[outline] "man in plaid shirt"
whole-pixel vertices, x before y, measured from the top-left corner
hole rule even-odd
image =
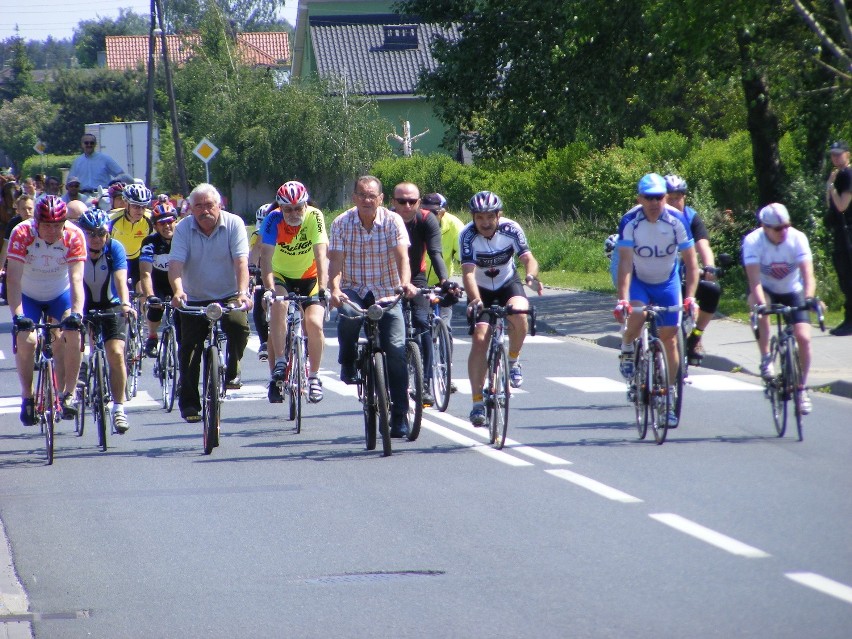
[[[331,225],[329,249],[329,284],[332,307],[339,307],[338,331],[340,374],[341,380],[348,384],[356,383],[355,361],[358,339],[363,319],[341,302],[348,299],[365,308],[376,302],[390,301],[395,297],[394,290],[401,286],[407,297],[413,297],[417,290],[412,286],[408,253],[409,239],[402,217],[382,206],[383,194],[380,180],[372,176],[362,176],[355,181],[354,198],[356,206],[342,213]],[[407,413],[408,407],[408,379],[405,349],[405,330],[401,305],[396,305],[380,319],[381,345],[386,354],[392,406],[391,433],[392,437],[406,437],[408,433]]]

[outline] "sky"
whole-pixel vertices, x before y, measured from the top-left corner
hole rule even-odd
[[[0,41],[15,35],[15,24],[19,27],[21,37],[25,40],[45,40],[49,35],[57,39],[71,39],[74,29],[80,21],[102,18],[118,18],[119,8],[127,8],[138,14],[148,15],[150,10],[150,0],[0,0],[2,20],[0,20]],[[287,0],[282,16],[294,25],[298,0]]]

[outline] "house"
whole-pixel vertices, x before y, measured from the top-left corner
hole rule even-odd
[[[243,57],[250,65],[274,68],[288,67],[290,63],[289,34],[284,32],[237,33],[237,45]],[[106,36],[106,67],[115,70],[135,69],[140,65],[147,70],[149,44],[147,35],[140,36]],[[199,41],[198,33],[184,35],[166,35],[170,62],[178,65],[185,63],[192,54],[193,48]],[[161,56],[161,39],[155,38],[155,55],[158,60]]]
[[[441,147],[447,128],[437,117],[429,99],[414,94],[420,72],[436,69],[437,63],[432,55],[430,45],[434,38],[458,39],[459,35],[457,27],[444,28],[436,24],[422,23],[418,17],[396,15],[390,11],[392,2],[374,2],[358,0],[300,0],[297,15],[292,72],[293,77],[308,77],[315,74],[323,78],[335,78],[344,82],[348,90],[372,97],[377,101],[379,112],[389,123],[388,134],[402,135],[404,121],[410,122],[410,134],[416,136],[429,130],[412,145],[415,152],[453,152]],[[391,139],[390,144],[397,150],[400,145]]]

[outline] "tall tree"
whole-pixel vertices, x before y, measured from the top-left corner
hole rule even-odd
[[[181,31],[198,29],[203,22],[205,11],[213,5],[221,11],[233,32],[254,31],[267,31],[272,24],[281,24],[276,13],[285,6],[285,0],[171,0],[164,5],[164,15],[168,30],[173,33]]]
[[[75,30],[74,42],[77,59],[82,67],[98,67],[98,53],[106,51],[106,36],[129,35],[144,35],[148,33],[149,19],[128,9],[119,9],[119,15],[116,19],[106,18],[101,18],[94,20],[81,21]]]
[[[43,129],[55,116],[57,108],[46,100],[42,100],[29,96],[23,96],[0,104],[0,129],[3,133],[2,143],[5,151],[11,156],[17,169],[20,170],[24,160],[33,154],[33,147],[41,135]]]
[[[29,57],[23,39],[18,34],[12,39],[11,48],[10,78],[0,86],[0,99],[11,100],[24,95],[30,95],[33,91],[33,83],[32,76],[33,64]]]

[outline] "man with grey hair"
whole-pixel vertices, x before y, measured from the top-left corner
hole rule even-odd
[[[191,214],[176,226],[171,246],[169,265],[169,279],[173,290],[172,305],[179,309],[185,303],[195,306],[202,306],[215,302],[225,305],[241,306],[247,310],[252,309],[252,298],[248,291],[249,282],[248,263],[248,238],[243,220],[238,216],[221,209],[221,196],[213,185],[201,182],[189,195]],[[203,343],[208,331],[208,319],[181,313],[181,340],[179,351],[181,378],[179,404],[182,418],[191,423],[200,421],[200,399],[198,388]],[[222,315],[222,327],[228,339],[226,380],[228,388],[240,388],[239,363],[245,350],[249,335],[247,313],[240,311]]]

